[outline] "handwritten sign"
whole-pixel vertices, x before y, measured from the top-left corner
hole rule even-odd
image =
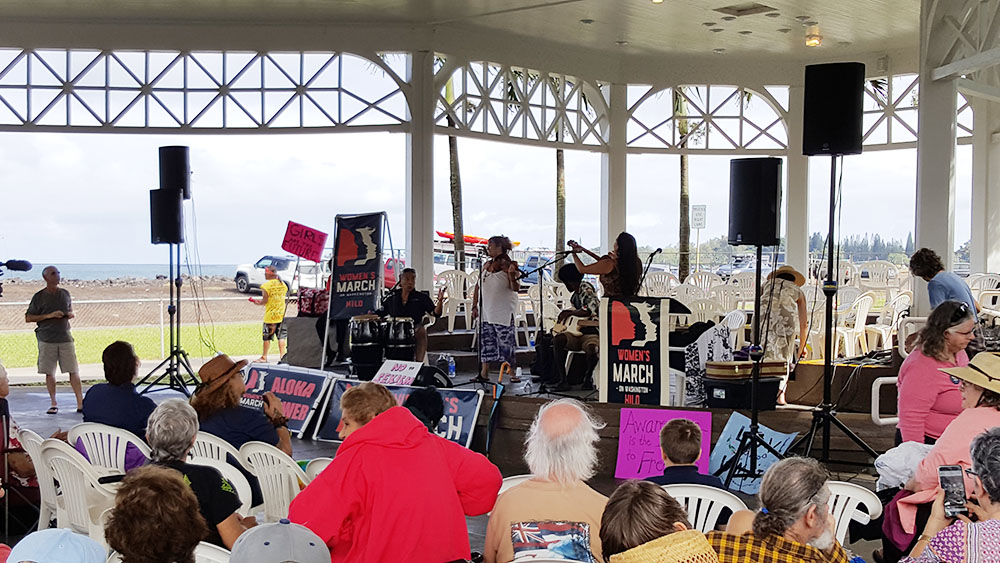
[[[300,438],[303,430],[315,412],[325,393],[330,379],[326,372],[286,365],[254,364],[247,365],[243,370],[244,374],[245,392],[241,399],[241,404],[248,407],[263,410],[264,404],[263,394],[271,391],[282,401],[284,413],[288,418],[288,428],[290,433],[294,434],[298,433]]]
[[[749,431],[750,419],[738,412],[733,412],[723,430],[716,445],[711,454],[709,472],[718,476],[725,482],[743,434]],[[759,431],[764,440],[782,454],[786,452],[796,437],[798,433],[783,433],[775,431],[763,425],[759,425]],[[749,494],[757,494],[760,487],[760,477],[754,478],[745,477],[733,479],[730,489],[734,491],[739,491]],[[757,448],[757,470],[762,474],[769,467],[778,461],[773,455],[763,448]],[[750,456],[748,451],[739,461],[740,468],[744,470],[748,469]]]
[[[659,435],[664,425],[671,420],[683,418],[689,419],[698,425],[702,433],[701,447],[702,453],[696,464],[700,472],[706,473],[709,467],[708,454],[710,449],[711,429],[711,412],[655,409],[622,408],[620,412],[620,423],[618,449],[615,478],[622,479],[640,479],[663,474],[664,464],[662,460]]]
[[[423,365],[421,362],[414,362],[391,360],[386,360],[381,366],[372,381],[376,383],[387,385],[412,385],[420,370]]]
[[[324,247],[328,234],[297,223],[289,221],[285,233],[281,248],[297,256],[316,262],[322,261]]]

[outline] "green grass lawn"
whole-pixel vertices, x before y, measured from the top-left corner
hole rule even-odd
[[[192,357],[211,357],[217,350],[233,356],[246,355],[259,355],[261,350],[260,323],[235,323],[231,324],[216,324],[213,328],[203,327],[201,337],[197,326],[183,326],[181,332],[181,343],[184,350]],[[73,329],[78,361],[82,364],[92,364],[101,363],[101,355],[106,346],[117,339],[132,343],[140,358],[146,360],[161,359],[160,327],[120,327],[97,329]],[[0,333],[0,357],[7,368],[28,367],[36,365],[37,355],[37,345],[34,333],[30,332]],[[169,352],[169,342],[165,342],[164,347]],[[211,346],[203,343],[202,338]]]

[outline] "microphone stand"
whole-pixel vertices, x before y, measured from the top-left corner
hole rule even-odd
[[[657,248],[654,252],[651,253],[647,259],[645,267],[642,275],[640,281],[639,286],[640,290],[643,287],[644,281],[647,275],[653,259],[656,255],[663,251],[661,248]]]
[[[538,329],[536,333],[536,351],[539,340],[539,335],[544,332],[544,274],[543,270],[558,260],[573,253],[572,250],[555,252],[553,257],[535,269],[525,272],[523,270],[518,279],[523,279],[535,273],[539,273],[539,293],[538,291],[539,301],[538,314],[537,319]],[[538,394],[548,393],[545,387],[544,377],[541,378]]]

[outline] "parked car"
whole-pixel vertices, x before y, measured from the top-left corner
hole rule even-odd
[[[397,282],[397,270],[401,273],[406,266],[405,260],[400,259],[386,258],[384,265],[384,288],[391,288],[395,286]]]
[[[271,266],[275,268],[279,278],[283,281],[290,292],[296,292],[300,286],[319,289],[324,286],[326,276],[328,275],[326,263],[320,264],[306,260],[299,260],[299,275],[296,280],[295,273],[297,258],[289,256],[272,256],[268,255],[261,258],[253,264],[242,264],[237,267],[234,279],[237,290],[243,293],[248,293],[251,289],[260,287],[265,281],[264,272],[266,267]]]
[[[717,268],[715,273],[720,276],[723,280],[727,280],[733,275],[745,272],[754,272],[756,269],[756,259],[753,257],[744,257],[736,256],[731,264],[723,264]],[[773,268],[769,262],[763,262],[761,269],[762,277],[766,277],[771,272]]]
[[[521,265],[520,263],[520,269],[525,272],[530,272],[538,268],[549,259],[539,255],[533,255],[527,257]],[[539,283],[539,272],[534,272],[520,280],[522,285],[534,285]],[[543,271],[546,281],[553,281],[553,266],[549,265]]]

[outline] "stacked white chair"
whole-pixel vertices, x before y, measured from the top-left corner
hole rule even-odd
[[[853,357],[859,355],[859,348],[861,353],[867,353],[867,342],[865,336],[865,329],[868,313],[871,307],[873,299],[869,294],[857,299],[852,306],[851,310],[854,320],[849,326],[836,326],[836,344],[835,349],[839,349],[842,342],[845,357]]]
[[[868,343],[868,350],[885,350],[891,348],[892,336],[896,329],[900,320],[911,304],[912,296],[909,292],[903,292],[898,295],[885,306],[877,323],[873,325],[866,325],[865,329]]]
[[[748,301],[752,303],[754,294],[754,289],[744,289],[736,285],[731,284],[727,285],[714,286],[709,292],[709,297],[719,303],[724,309],[729,311],[739,309]]]
[[[438,282],[444,284],[448,296],[443,307],[443,314],[448,318],[448,331],[453,333],[456,315],[461,312],[465,314],[467,329],[472,326],[471,317],[472,297],[474,285],[478,282],[478,278],[469,278],[468,274],[459,270],[447,270],[437,275]]]
[[[712,531],[716,528],[723,508],[728,508],[733,512],[748,509],[744,502],[735,495],[727,491],[715,487],[693,484],[670,484],[661,487],[681,504],[685,509],[692,527],[705,533]]]
[[[744,290],[754,290],[756,282],[756,272],[741,272],[733,275],[729,280],[729,284]]]
[[[264,511],[268,521],[276,521],[287,516],[290,503],[301,489],[301,486],[307,485],[311,480],[291,457],[272,445],[257,441],[252,441],[244,444],[239,450],[241,463],[258,479],[264,502]]]
[[[72,427],[68,433],[68,442],[74,445],[80,440],[82,444],[87,457],[92,465],[114,472],[125,473],[126,451],[127,444],[133,444],[147,459],[151,456],[150,448],[137,436],[126,430],[111,426],[97,423],[81,423]]]
[[[717,322],[726,314],[725,310],[721,304],[716,301],[709,299],[697,299],[685,304],[691,311],[689,318],[689,323],[710,321]]]
[[[106,545],[103,531],[108,509],[114,506],[115,491],[112,487],[101,484],[98,479],[103,475],[71,446],[58,439],[46,439],[42,444],[41,452],[42,462],[48,465],[52,472],[52,476],[58,483],[66,518],[59,525],[79,533],[87,535],[102,545]]]
[[[869,490],[857,484],[839,481],[829,481],[828,483],[831,493],[829,504],[831,515],[835,518],[836,526],[835,537],[841,544],[845,543],[850,523],[853,519],[863,525],[877,518],[882,514],[882,505],[877,495]]]
[[[693,285],[700,288],[706,292],[713,287],[717,285],[721,285],[725,283],[720,276],[712,272],[704,271],[697,271],[692,273],[685,279],[684,284]]]
[[[974,298],[981,301],[982,292],[1000,290],[1000,274],[983,274],[978,276],[975,280],[969,283],[970,288]],[[994,306],[991,302],[988,306]]]
[[[673,289],[672,293],[672,297],[685,305],[696,300],[705,298],[705,291],[699,287],[692,284],[685,284],[680,285]]]
[[[671,289],[681,284],[675,275],[669,272],[661,271],[654,272],[649,272],[646,277],[644,283],[645,295],[653,297],[664,297],[669,296]]]
[[[37,460],[35,464],[36,478],[39,484],[40,504],[38,530],[49,528],[53,518],[55,518],[57,527],[64,527],[65,517],[65,511],[62,506],[62,499],[58,496],[51,470],[47,463],[43,463],[42,448],[44,439],[32,430],[21,428],[18,432],[18,439],[25,451],[32,460]]]
[[[745,344],[745,337],[744,333],[747,322],[747,316],[743,311],[737,310],[733,310],[727,314],[722,320],[720,324],[727,326],[730,330],[730,342],[733,350],[739,350]]]

